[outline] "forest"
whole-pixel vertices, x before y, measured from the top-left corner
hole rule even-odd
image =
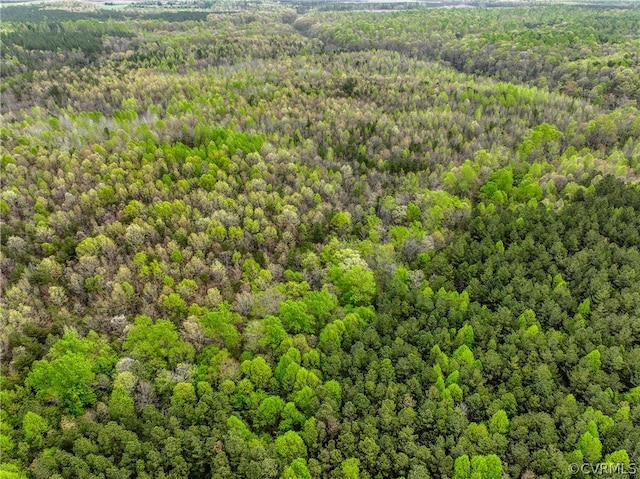
[[[640,460],[640,8],[620,6],[545,5],[492,8],[411,8],[378,12],[249,3],[220,8],[211,1],[207,7],[181,10],[142,8],[68,10],[56,5],[2,6],[0,113],[0,479],[502,479],[635,477]]]

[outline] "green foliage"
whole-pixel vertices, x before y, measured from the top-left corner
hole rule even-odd
[[[278,396],[269,396],[260,403],[260,405],[255,414],[255,425],[260,428],[272,430],[278,423],[285,406],[285,402]]]
[[[617,450],[606,456],[605,462],[609,464],[621,464],[625,466],[630,466],[630,459],[628,454],[626,450],[622,449],[623,450]]]
[[[481,188],[481,192],[489,199],[497,203],[505,203],[507,196],[511,191],[513,187],[513,172],[511,167],[507,167],[496,171],[490,175],[486,184]]]
[[[329,278],[337,287],[341,294],[340,299],[343,304],[362,305],[369,305],[376,291],[376,282],[373,273],[359,264],[345,271],[339,266],[332,267],[329,273]]]
[[[12,452],[15,446],[13,442],[10,437],[4,434],[0,434],[0,446],[5,453],[9,453]]]
[[[342,400],[342,388],[339,382],[335,380],[330,380],[325,383],[324,386],[328,392],[331,398],[339,405],[341,404]]]
[[[288,336],[286,331],[283,327],[280,319],[273,316],[268,316],[261,321],[260,325],[264,333],[263,337],[258,341],[261,345],[270,347],[273,350],[277,350],[283,342]]]
[[[518,153],[526,160],[530,160],[534,153],[540,149],[545,147],[546,144],[557,141],[561,138],[562,134],[555,126],[544,123],[543,124],[536,126],[530,133],[526,135],[524,140],[518,147]]]
[[[597,428],[594,423],[590,423],[590,427],[580,438],[578,442],[578,449],[581,453],[585,461],[591,463],[596,463],[602,458],[602,444],[598,436]]]
[[[359,459],[355,458],[349,458],[342,462],[341,469],[343,479],[358,479],[360,476],[359,469],[360,463]]]
[[[44,441],[42,436],[49,430],[49,425],[46,420],[37,414],[30,411],[23,418],[22,426],[24,433],[25,440],[34,447],[38,448],[42,446]]]
[[[596,349],[593,350],[584,357],[584,360],[591,370],[596,371],[600,370],[601,366],[601,356],[600,352]]]
[[[231,311],[229,304],[223,304],[214,310],[202,316],[199,321],[203,328],[206,335],[214,340],[220,347],[225,347],[231,351],[236,351],[240,343],[240,334],[235,325],[239,320],[239,315]]]
[[[320,334],[318,344],[318,348],[325,354],[329,355],[339,350],[341,346],[342,339],[345,329],[344,324],[340,319],[327,325]]]
[[[52,399],[60,401],[67,411],[75,415],[79,415],[85,407],[94,403],[96,398],[93,388],[96,372],[108,372],[114,363],[108,347],[102,349],[94,340],[87,338],[81,338],[75,333],[67,333],[51,347],[46,359],[41,360],[34,363],[31,371],[25,381],[26,385],[35,388],[38,397],[47,400]]]
[[[269,387],[273,373],[271,368],[262,356],[259,356],[253,359],[243,362],[241,368],[255,386],[260,389],[266,389]]]
[[[466,324],[459,330],[456,337],[456,341],[458,344],[465,345],[470,348],[472,348],[474,344],[474,333],[473,329],[470,325]]]
[[[18,466],[12,464],[2,463],[0,466],[0,479],[26,479],[27,477],[26,473],[22,471]]]
[[[288,402],[285,406],[282,412],[280,425],[279,427],[280,431],[286,431],[294,429],[297,430],[304,425],[306,417],[297,409],[296,405],[292,402]]]
[[[282,476],[282,479],[311,479],[312,477],[309,471],[305,460],[301,458],[293,460],[290,465],[286,467]]]
[[[37,396],[46,400],[53,399],[59,400],[68,412],[75,415],[81,414],[86,406],[91,405],[95,402],[96,397],[92,387],[95,376],[91,362],[82,354],[71,352],[63,355],[51,361],[44,360],[35,362],[31,371],[25,382],[27,386],[33,387],[37,391]]]
[[[309,333],[313,332],[315,328],[313,316],[307,313],[307,309],[302,301],[296,301],[288,300],[280,304],[280,318],[285,329],[291,333]]]
[[[193,360],[194,348],[180,339],[173,323],[167,320],[158,319],[155,324],[149,316],[140,316],[135,319],[134,324],[127,334],[123,347],[130,355],[145,364],[145,373],[149,376],[160,369],[167,368],[173,369],[181,362],[189,362]]]
[[[122,386],[117,386],[112,391],[108,406],[111,417],[116,420],[121,420],[135,416],[135,407],[133,399],[127,390],[127,389]]]
[[[0,264],[2,283],[0,409],[1,477],[48,478],[407,478],[566,477],[572,462],[632,464],[639,444],[640,358],[637,298],[640,294],[640,191],[638,187],[640,115],[637,8],[555,5],[364,12],[365,4],[287,5],[236,3],[230,8],[199,0],[177,11],[152,5],[80,12],[31,5],[2,7],[2,113]]]
[[[453,479],[469,479],[471,475],[471,464],[468,455],[463,455],[455,459]]]
[[[187,305],[184,299],[175,293],[171,293],[163,298],[163,305],[166,309],[169,314],[173,317],[182,318],[186,317],[187,313]]]
[[[276,439],[274,445],[277,456],[282,464],[289,464],[299,458],[303,460],[307,458],[307,448],[300,436],[295,431],[288,431]]]
[[[352,225],[352,221],[351,216],[349,212],[337,212],[331,220],[331,226],[338,234],[345,235],[351,232]]]
[[[281,388],[285,391],[290,391],[293,389],[298,373],[300,370],[300,354],[298,350],[294,348],[290,348],[285,355],[281,357],[274,372],[274,377]]]
[[[500,408],[491,418],[489,424],[489,428],[490,432],[494,433],[507,434],[509,427],[509,420],[505,411]]]
[[[501,461],[499,457],[495,454],[491,454],[486,456],[485,462],[486,472],[483,477],[490,479],[500,479],[503,474],[503,470]]]

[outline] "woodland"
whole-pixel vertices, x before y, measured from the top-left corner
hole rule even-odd
[[[304,10],[281,4],[250,5],[225,12],[208,9],[98,9],[81,12],[43,5],[1,6],[0,237],[0,479],[34,479],[421,479],[586,478],[594,474],[575,465],[616,465],[613,477],[634,477],[640,455],[640,8],[548,5],[501,8],[422,8],[388,12]]]

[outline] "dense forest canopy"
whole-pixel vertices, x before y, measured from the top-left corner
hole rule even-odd
[[[603,466],[616,477],[632,477],[640,456],[640,9],[559,5],[376,12],[321,11],[308,5],[209,4],[185,10],[137,8],[79,11],[40,6],[2,7],[0,259],[0,388],[0,479],[195,478],[338,478],[471,479],[588,477]]]

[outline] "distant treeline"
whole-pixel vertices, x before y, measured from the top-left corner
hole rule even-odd
[[[3,8],[2,13],[3,21],[8,22],[38,22],[47,21],[54,22],[84,20],[90,19],[105,20],[123,20],[135,17],[141,17],[145,19],[156,20],[162,20],[171,22],[194,21],[201,21],[205,20],[209,12],[197,11],[170,11],[162,12],[155,10],[151,13],[146,11],[136,10],[98,10],[86,12],[77,12],[60,9],[45,9],[39,6],[29,6],[14,6]]]
[[[40,32],[36,34],[30,33],[16,33],[12,32],[1,36],[3,43],[19,45],[28,50],[33,50],[56,51],[59,47],[68,50],[79,49],[87,53],[99,53],[102,49],[101,37],[94,32],[71,32],[67,33],[47,32]]]

